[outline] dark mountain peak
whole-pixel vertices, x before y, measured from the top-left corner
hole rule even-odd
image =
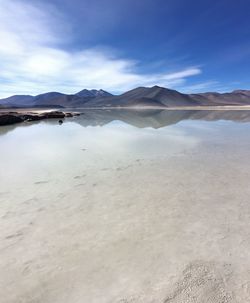
[[[153,86],[149,88],[152,89],[159,89],[168,90],[172,90],[170,89],[162,86],[156,85]]]
[[[75,94],[76,96],[81,97],[92,97],[93,95],[94,94],[90,91],[86,89],[84,89]]]
[[[102,89],[96,90],[98,89],[94,89],[88,90],[89,89],[84,89],[79,92],[75,94],[76,96],[81,97],[105,97],[112,96],[112,94],[108,93],[110,92],[105,91]]]
[[[206,93],[201,93],[198,95],[211,96],[219,96],[222,94],[218,92],[204,92]]]
[[[96,96],[114,96],[112,94],[102,89],[96,91],[95,89],[96,93]]]
[[[175,90],[163,87],[157,86],[157,85],[150,88],[149,89],[148,93],[151,98],[153,98],[159,96],[170,96],[168,97],[174,96],[178,96],[183,95],[183,94]]]
[[[150,87],[149,89],[152,91],[152,90],[154,91],[158,90],[157,91],[161,90],[165,90],[166,88],[155,85],[155,86]]]
[[[140,94],[145,94],[143,95],[158,91],[162,90],[166,89],[165,88],[158,86],[147,87],[139,86],[141,87],[137,87],[126,92],[122,94],[122,96]]]
[[[143,94],[147,93],[150,89],[149,87],[137,87],[135,88],[130,90],[120,95],[121,96],[130,96],[134,95]]]
[[[58,92],[46,92],[48,93],[43,93],[36,96],[35,97],[35,98],[39,98],[43,97],[46,98],[52,98],[62,96],[65,94]]]
[[[158,92],[171,93],[173,93],[182,94],[176,90],[164,87],[163,87],[156,85],[154,86],[149,88],[151,91]]]
[[[172,90],[165,87],[163,87],[156,85],[151,87],[150,86],[150,90],[158,90],[158,91],[162,90],[166,91],[170,91]]]

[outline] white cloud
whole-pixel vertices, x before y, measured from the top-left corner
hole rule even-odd
[[[145,74],[141,74],[137,72],[137,63],[133,60],[114,57],[111,51],[93,48],[80,51],[71,51],[65,50],[65,43],[69,41],[70,32],[61,15],[51,6],[43,5],[35,6],[23,0],[0,0],[0,55],[1,59],[0,64],[0,97],[5,97],[14,94],[36,94],[48,91],[59,91],[69,93],[73,93],[85,88],[101,88],[115,92],[121,92],[137,86],[144,86],[159,85],[171,87],[185,83],[187,77],[193,76],[201,73],[201,69],[194,67],[187,68],[173,73]]]

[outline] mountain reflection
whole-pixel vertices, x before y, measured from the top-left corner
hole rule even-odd
[[[84,127],[93,126],[91,127],[100,126],[104,126],[114,121],[119,121],[138,128],[143,128],[150,127],[156,129],[176,124],[182,121],[194,120],[207,121],[216,121],[223,120],[237,122],[239,123],[250,122],[250,110],[175,110],[149,109],[145,110],[125,109],[110,109],[80,110],[73,109],[71,110],[81,112],[81,115],[73,118],[69,118],[65,119],[65,123],[71,122],[76,123]],[[0,135],[3,135],[12,131],[18,128],[26,128],[35,124],[58,125],[58,119],[49,119],[35,122],[27,122],[0,127]],[[70,112],[70,109],[66,110]]]
[[[250,110],[180,110],[131,110],[123,109],[107,110],[104,109],[100,110],[88,110],[82,111],[82,115],[73,119],[75,122],[85,127],[90,126],[103,126],[113,121],[121,121],[129,125],[139,128],[151,127],[156,129],[171,125],[176,124],[182,121],[188,120],[192,120],[215,121],[224,120],[238,122],[250,122]]]

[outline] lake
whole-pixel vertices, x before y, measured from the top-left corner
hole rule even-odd
[[[119,303],[236,302],[250,302],[250,111],[243,110],[235,111],[125,110],[85,110],[81,116],[67,119],[61,126],[57,120],[51,120],[0,127],[0,301],[6,303],[104,303],[115,302]]]

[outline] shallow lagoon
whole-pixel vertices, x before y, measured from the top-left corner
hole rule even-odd
[[[5,303],[28,302],[64,303],[69,302],[124,302],[248,302],[250,297],[250,207],[249,203],[250,189],[250,111],[164,111],[98,110],[84,112],[82,116],[69,119],[60,126],[57,121],[44,121],[0,128],[0,237],[0,296]]]

